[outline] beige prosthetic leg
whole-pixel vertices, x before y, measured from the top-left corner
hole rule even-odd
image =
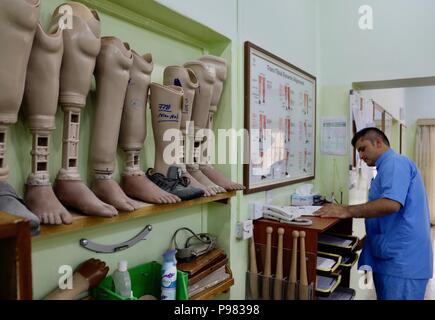
[[[6,137],[7,129],[10,124],[16,123],[18,113],[23,97],[25,83],[26,71],[35,32],[38,21],[40,10],[40,0],[2,0],[0,3],[0,41],[1,45],[0,54],[0,159],[0,181],[6,181],[9,174],[9,168],[6,163]]]
[[[85,214],[112,217],[117,214],[117,210],[112,206],[100,201],[82,181],[78,172],[78,161],[80,118],[81,109],[85,107],[87,95],[90,89],[92,75],[95,65],[96,58],[100,50],[100,21],[96,12],[90,10],[82,4],[75,2],[67,2],[56,9],[52,17],[51,28],[56,28],[62,20],[61,8],[65,5],[70,7],[72,16],[66,17],[72,21],[70,27],[63,30],[64,51],[60,77],[60,90],[59,101],[64,112],[64,124],[62,166],[54,185],[54,190],[58,198],[64,205],[78,210]]]
[[[200,183],[217,193],[225,192],[226,190],[212,182],[212,181],[199,170],[199,162],[201,162],[200,155],[200,145],[204,139],[204,135],[201,129],[205,129],[207,124],[208,115],[213,91],[213,86],[215,79],[215,71],[213,67],[210,67],[206,64],[200,61],[191,61],[184,64],[184,67],[192,69],[197,77],[199,85],[195,92],[195,96],[192,109],[192,120],[194,123],[194,149],[195,147],[194,156],[194,163],[186,165],[188,172]]]
[[[0,5],[0,123],[0,210],[29,220],[33,236],[39,233],[40,219],[25,206],[23,201],[6,181],[9,174],[9,168],[6,163],[6,135],[9,124],[16,123],[19,110],[22,101],[25,86],[26,72],[40,11],[40,0],[1,0]]]
[[[204,190],[190,186],[190,180],[186,177],[182,176],[180,165],[182,156],[180,140],[183,138],[180,130],[181,114],[181,110],[183,103],[183,91],[182,87],[176,86],[165,86],[155,83],[151,83],[151,88],[150,103],[151,107],[152,123],[155,145],[155,162],[154,169],[148,169],[147,174],[148,178],[165,191],[176,195],[183,200],[187,200],[199,197],[204,195]]]
[[[96,63],[97,103],[91,143],[90,153],[93,166],[95,179],[92,189],[99,199],[107,203],[113,205],[116,209],[124,211],[132,211],[140,207],[139,203],[126,196],[119,185],[111,178],[115,167],[116,154],[124,100],[130,75],[129,71],[133,61],[133,57],[129,47],[116,37],[103,37],[101,40],[101,49]]]
[[[119,140],[120,147],[123,149],[127,156],[127,162],[122,177],[121,187],[128,196],[149,203],[175,203],[182,200],[178,197],[167,192],[158,187],[146,177],[145,173],[141,170],[139,158],[146,136],[146,108],[151,74],[153,69],[153,62],[151,54],[139,55],[133,51],[133,64],[130,70],[130,80],[128,85],[124,103]]]
[[[190,181],[192,186],[203,190],[205,196],[212,196],[217,193],[211,188],[201,184],[186,170],[186,163],[193,164],[193,141],[194,137],[193,132],[191,137],[186,137],[186,123],[190,122],[191,118],[193,101],[194,99],[195,91],[198,87],[198,81],[194,72],[190,69],[179,66],[167,66],[164,71],[164,79],[163,81],[164,85],[173,85],[183,87],[184,99],[181,111],[181,122],[180,127],[182,135],[182,150],[184,150],[183,155],[182,163],[179,165],[182,171],[182,176],[186,176]]]
[[[223,84],[227,77],[227,64],[225,59],[218,57],[210,55],[206,55],[198,59],[209,65],[214,67],[216,72],[216,78],[214,84],[213,90],[213,94],[209,111],[208,121],[207,126],[208,129],[213,130],[213,119],[214,115],[217,111],[218,105],[222,94],[223,88]],[[209,179],[218,185],[228,190],[240,190],[244,189],[244,185],[233,182],[228,179],[221,173],[214,168],[210,163],[210,156],[209,153],[206,157],[206,164],[200,164],[200,168],[201,172],[205,174]],[[209,149],[207,147],[207,152]]]
[[[58,29],[51,34],[45,33],[40,24],[38,24],[28,65],[24,97],[25,112],[29,128],[33,136],[32,159],[32,171],[26,183],[26,203],[30,210],[36,214],[44,224],[68,224],[72,222],[72,215],[64,208],[55,195],[50,183],[48,169],[50,133],[55,129],[55,116],[58,104],[59,86],[59,77],[63,52],[63,45],[62,30]]]

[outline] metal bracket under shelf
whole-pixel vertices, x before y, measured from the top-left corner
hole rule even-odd
[[[112,253],[124,250],[129,248],[133,246],[142,240],[145,240],[145,238],[149,233],[152,229],[152,225],[148,225],[137,234],[137,235],[130,239],[122,243],[109,245],[99,244],[92,241],[84,238],[80,239],[79,244],[86,249],[98,253]]]

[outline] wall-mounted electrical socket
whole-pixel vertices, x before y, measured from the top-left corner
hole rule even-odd
[[[237,223],[236,228],[236,238],[240,240],[245,240],[251,238],[253,233],[253,221],[248,219]]]

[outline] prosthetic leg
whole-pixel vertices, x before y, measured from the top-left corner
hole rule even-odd
[[[25,218],[29,220],[34,234],[38,233],[39,227],[39,219],[25,207],[22,201],[17,195],[10,185],[5,182],[8,178],[9,174],[9,168],[6,163],[6,135],[8,126],[17,122],[17,117],[22,100],[24,91],[27,67],[40,11],[40,0],[2,0],[0,3],[0,76],[0,210]]]
[[[25,115],[27,119],[28,125],[33,137],[32,156],[32,170],[26,184],[26,204],[40,219],[43,224],[71,224],[72,216],[62,205],[54,194],[49,178],[48,165],[51,133],[55,128],[55,116],[58,104],[59,88],[59,77],[63,52],[63,45],[62,30],[58,29],[49,34],[45,33],[40,24],[38,24],[28,65],[24,97]]]
[[[211,102],[213,90],[213,86],[215,79],[215,71],[213,67],[211,67],[200,61],[192,61],[184,64],[184,67],[192,69],[198,80],[199,85],[196,90],[192,110],[192,120],[194,123],[194,163],[186,165],[188,172],[200,183],[216,193],[226,192],[226,190],[212,182],[212,181],[199,170],[199,164],[202,160],[200,157],[200,145],[204,139],[204,133],[202,129],[206,128],[210,104]]]
[[[95,65],[96,58],[100,50],[100,21],[96,12],[90,10],[82,4],[75,2],[68,2],[64,5],[71,7],[72,16],[67,18],[72,19],[71,28],[66,28],[63,32],[64,50],[60,78],[60,89],[59,102],[64,112],[64,127],[62,161],[62,167],[58,174],[54,186],[54,190],[58,198],[64,205],[78,210],[85,214],[111,217],[117,214],[117,210],[112,206],[100,201],[82,181],[78,172],[78,153],[80,121],[80,114],[86,103],[86,98],[90,88],[92,75]],[[55,10],[50,27],[55,28],[59,25],[62,15],[60,11],[62,5]]]
[[[103,37],[101,40],[101,49],[96,61],[97,103],[90,150],[91,159],[93,166],[95,179],[92,189],[97,197],[103,201],[114,206],[116,209],[124,211],[132,211],[139,208],[139,203],[127,197],[119,185],[111,178],[115,167],[116,153],[125,95],[130,75],[129,71],[133,61],[133,57],[128,45],[123,43],[118,38],[112,37]]]
[[[140,168],[139,156],[144,144],[146,136],[146,108],[151,74],[153,69],[153,63],[151,54],[139,55],[133,51],[133,64],[130,70],[130,80],[128,85],[124,103],[119,140],[120,147],[123,149],[127,156],[127,162],[122,177],[121,187],[128,196],[149,203],[175,203],[181,201],[180,198],[161,189],[148,179],[145,174]]]
[[[210,55],[206,55],[198,59],[209,65],[214,67],[216,72],[216,78],[214,83],[213,92],[209,113],[207,127],[208,129],[213,130],[213,122],[214,114],[216,113],[223,89],[223,84],[227,77],[227,65],[225,60],[219,57],[214,56]],[[244,186],[240,184],[231,181],[213,167],[210,163],[210,155],[206,155],[206,164],[200,164],[199,167],[202,173],[207,176],[210,180],[227,190],[240,190],[244,189]],[[209,151],[209,148],[206,149]]]
[[[183,136],[182,141],[183,159],[179,166],[182,171],[182,176],[186,176],[190,180],[191,186],[204,190],[204,196],[212,196],[216,194],[214,190],[201,184],[186,170],[186,163],[193,164],[193,148],[194,135],[191,129],[191,136],[186,136],[187,131],[186,124],[190,122],[191,118],[193,101],[194,99],[195,91],[198,87],[198,81],[194,72],[190,69],[178,66],[167,66],[164,71],[164,79],[163,81],[164,85],[173,85],[183,87],[184,97],[181,112],[181,121],[180,128]]]
[[[178,86],[165,86],[155,83],[151,83],[151,89],[150,102],[155,145],[155,162],[154,169],[150,168],[147,172],[147,177],[163,190],[176,195],[183,200],[187,200],[199,197],[204,195],[204,190],[189,186],[190,182],[188,178],[181,175],[180,160],[180,151],[181,147],[179,143],[181,139],[180,125],[181,117],[181,109],[183,102],[183,89]],[[172,138],[175,134],[175,142],[168,141],[168,138]],[[175,148],[171,150],[169,145],[175,143]],[[173,151],[172,155],[170,151]]]

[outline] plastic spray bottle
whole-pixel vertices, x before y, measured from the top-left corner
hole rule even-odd
[[[161,300],[176,300],[176,290],[177,270],[176,266],[177,262],[175,257],[176,251],[175,249],[168,249],[163,255],[163,264],[161,272]]]
[[[131,289],[131,281],[129,273],[127,269],[128,264],[126,260],[121,260],[118,264],[118,269],[114,271],[113,275],[112,276],[114,283],[115,288],[115,292],[121,296],[128,298],[130,298],[134,295]]]

